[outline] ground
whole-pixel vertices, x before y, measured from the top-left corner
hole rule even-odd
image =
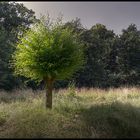
[[[7,93],[3,91],[0,92],[0,138],[139,138],[140,136],[140,89],[135,87],[129,88],[123,88],[103,90],[99,89],[68,89],[56,91],[53,91],[53,109],[51,110],[45,108],[45,91],[20,90],[15,90],[11,93]]]

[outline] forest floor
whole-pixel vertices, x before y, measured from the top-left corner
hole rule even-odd
[[[76,89],[72,90],[68,89],[56,91],[53,91],[53,106],[52,110],[45,108],[45,91],[37,91],[35,92],[29,89],[27,90],[14,90],[13,92],[9,93],[2,91],[0,93],[0,138],[140,138],[140,88],[131,87],[133,88],[123,88],[103,90],[99,89]]]

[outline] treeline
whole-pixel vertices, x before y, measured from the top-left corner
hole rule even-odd
[[[108,30],[105,25],[99,24],[94,25],[89,29],[85,29],[82,25],[79,18],[75,18],[77,19],[65,23],[64,27],[68,27],[73,29],[73,32],[77,33],[80,40],[84,43],[85,49],[85,54],[86,62],[82,70],[76,72],[72,78],[64,81],[58,81],[55,83],[55,87],[58,88],[66,87],[69,83],[69,82],[73,81],[77,87],[93,87],[106,88],[110,87],[131,86],[140,86],[140,30],[138,30],[136,25],[134,24],[129,25],[128,28],[122,30],[122,32],[120,35],[116,35],[113,30]],[[11,57],[15,49],[16,44],[18,40],[18,36],[22,35],[22,33],[28,29],[34,23],[38,21],[35,15],[34,11],[28,9],[22,4],[11,2],[0,2],[0,89],[10,90],[16,88],[30,87],[34,89],[41,88],[43,85],[43,80],[41,85],[36,85],[34,81],[28,81],[25,85],[26,77],[17,77],[13,74],[13,70],[11,69],[10,64]]]
[[[73,78],[76,83],[77,87],[95,87],[106,88],[110,87],[131,86],[139,86],[140,84],[140,30],[138,30],[135,24],[132,24],[128,26],[128,28],[122,30],[122,32],[120,35],[116,35],[113,31],[114,30],[108,30],[105,26],[101,24],[97,24],[93,26],[89,29],[84,29],[81,24],[79,19],[77,19],[67,23],[66,24],[65,26],[69,26],[73,28],[75,32],[79,33],[80,38],[85,44],[86,49],[85,52],[87,60],[87,63],[86,63],[84,68],[78,72],[76,74]]]

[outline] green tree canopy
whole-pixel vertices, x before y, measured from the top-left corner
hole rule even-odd
[[[109,57],[112,50],[113,40],[115,35],[112,30],[108,30],[105,25],[100,24],[96,24],[89,30],[85,30],[82,34],[82,35],[81,39],[86,43],[87,47],[86,51],[85,53],[87,58],[87,62],[84,69],[79,73],[79,77],[77,79],[77,83],[78,83],[81,88],[81,86],[92,87],[105,87],[107,83],[109,68],[108,69]]]
[[[72,20],[67,22],[62,26],[67,29],[67,28],[71,28],[70,29],[73,33],[77,35],[78,39],[81,41],[84,46],[84,53],[85,55],[86,48],[86,44],[82,37],[82,36],[86,29],[85,29],[81,23],[80,18],[76,18]],[[54,86],[56,87],[54,88],[64,88],[68,86],[69,82],[73,81],[76,85],[78,84],[76,78],[79,77],[79,71],[81,71],[83,68],[84,70],[84,66],[82,69],[78,69],[80,70],[78,71],[74,73],[72,77],[69,79],[62,80],[58,80],[56,81]]]
[[[19,85],[20,81],[18,77],[18,81],[13,75],[13,70],[10,68],[9,61],[11,58],[11,56],[15,48],[15,43],[16,43],[18,39],[18,35],[22,35],[23,31],[26,29],[28,29],[31,24],[37,21],[34,14],[35,14],[33,11],[28,9],[22,4],[17,3],[13,2],[2,2],[4,1],[0,2],[0,78],[0,89],[3,89],[8,90],[12,89],[16,86]]]
[[[14,65],[16,74],[22,75],[26,77],[30,78],[34,80],[39,81],[45,80],[47,84],[48,96],[51,94],[53,81],[57,79],[63,79],[68,78],[83,65],[84,61],[83,45],[82,44],[77,38],[76,34],[74,34],[70,28],[63,28],[62,23],[57,21],[53,23],[48,21],[47,25],[44,19],[42,21],[36,24],[24,34],[24,35],[20,40],[17,46],[17,48],[13,56],[14,61]],[[51,103],[47,106],[51,107]]]
[[[140,32],[137,28],[135,24],[131,24],[127,29],[122,30],[122,35],[120,35],[120,40],[121,46],[119,52],[119,61],[120,65],[121,73],[120,73],[123,84],[132,85],[139,85],[140,83],[139,78],[140,80]]]

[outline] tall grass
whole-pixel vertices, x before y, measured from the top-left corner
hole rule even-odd
[[[103,90],[99,89],[76,89],[74,88],[56,91],[53,92],[53,110],[45,109],[45,91],[38,91],[34,92],[31,90],[16,90],[11,93],[7,93],[3,91],[0,92],[0,138],[139,138],[140,136],[140,88],[123,88]]]

